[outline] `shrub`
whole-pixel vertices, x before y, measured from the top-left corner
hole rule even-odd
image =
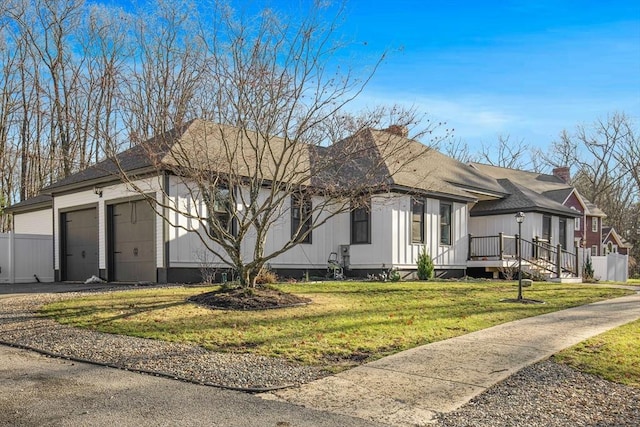
[[[420,280],[428,280],[434,277],[434,266],[433,261],[427,252],[423,249],[418,255],[417,264],[417,275]]]
[[[591,258],[587,257],[584,267],[583,274],[583,280],[588,282],[593,281],[594,277],[594,270]]]
[[[389,273],[388,278],[389,276],[389,280],[393,282],[397,282],[401,280],[401,273],[396,269],[392,269]]]
[[[268,266],[264,266],[257,275],[255,283],[258,285],[270,284],[274,284],[278,282],[278,277],[276,273],[271,270]]]

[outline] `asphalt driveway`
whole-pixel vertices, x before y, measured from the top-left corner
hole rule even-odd
[[[325,426],[329,427],[346,426],[375,426],[380,424],[347,416],[309,409],[286,403],[265,400],[253,395],[203,386],[121,370],[51,358],[32,352],[0,345],[0,426],[239,426],[265,426],[286,427]]]

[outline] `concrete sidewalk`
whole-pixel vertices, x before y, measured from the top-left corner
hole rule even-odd
[[[261,396],[266,399],[280,400],[310,408],[348,415],[397,426],[416,426],[429,424],[437,412],[449,412],[458,408],[480,393],[525,367],[549,357],[557,352],[598,334],[640,318],[640,293],[633,295],[515,321],[448,340],[434,343],[399,353],[336,375],[324,378],[297,388],[282,390]]]

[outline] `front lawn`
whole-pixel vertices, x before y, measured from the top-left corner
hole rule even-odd
[[[196,344],[215,351],[252,353],[277,357],[338,370],[413,347],[479,330],[505,322],[629,294],[628,290],[570,284],[536,283],[524,292],[526,298],[547,301],[542,305],[504,303],[499,300],[517,296],[517,285],[512,282],[409,282],[387,283],[361,282],[323,282],[310,284],[278,285],[279,289],[313,299],[309,306],[273,310],[237,312],[207,309],[186,301],[189,296],[214,290],[210,287],[183,287],[155,288],[95,294],[77,299],[62,301],[44,306],[41,313],[62,323],[112,333]]]

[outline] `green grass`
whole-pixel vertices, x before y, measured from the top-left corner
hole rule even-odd
[[[581,371],[593,374],[605,379],[634,387],[640,389],[640,319],[582,342],[553,356],[555,361],[569,365]]]
[[[192,287],[159,288],[105,293],[55,303],[44,306],[41,313],[62,323],[112,333],[196,344],[215,351],[243,352],[280,357],[333,370],[338,370],[413,347],[479,330],[505,322],[628,294],[627,290],[569,284],[535,283],[533,287],[525,289],[524,297],[547,301],[544,305],[519,304],[499,302],[504,298],[514,298],[517,294],[517,285],[512,282],[403,282],[396,283],[324,282],[309,284],[279,285],[280,289],[311,298],[314,303],[305,307],[249,312],[240,312],[209,310],[185,301],[191,295],[209,291],[214,288]]]

